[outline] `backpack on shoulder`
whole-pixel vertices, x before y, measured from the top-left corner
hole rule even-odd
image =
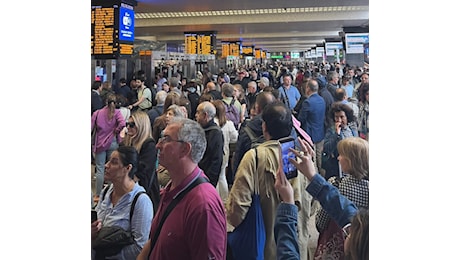
[[[251,141],[251,148],[255,148],[262,143],[265,142],[265,139],[263,135],[257,136],[256,135],[250,127],[246,125],[243,127],[243,131],[245,131],[249,137]]]
[[[226,109],[226,115],[228,119],[234,123],[236,129],[238,130],[238,127],[240,123],[240,115],[238,111],[238,110],[234,104],[235,103],[235,99],[233,98],[230,104],[228,104],[225,102],[224,102]]]

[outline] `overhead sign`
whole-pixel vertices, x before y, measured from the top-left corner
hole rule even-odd
[[[134,11],[133,6],[123,3],[109,3],[106,1],[96,1],[91,7],[91,54],[96,59],[114,59],[125,56],[129,56],[133,54],[134,30]]]
[[[206,55],[215,54],[216,32],[184,32],[185,40],[185,48],[186,54],[201,54]]]
[[[369,33],[348,33],[346,34],[345,35],[345,49],[347,54],[363,54],[364,52],[364,46],[369,44]]]

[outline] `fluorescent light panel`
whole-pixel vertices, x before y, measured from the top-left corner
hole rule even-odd
[[[187,17],[198,17],[230,15],[243,15],[266,14],[276,14],[297,13],[320,12],[336,12],[351,11],[368,10],[368,6],[333,6],[331,7],[323,7],[289,8],[283,9],[279,8],[275,9],[260,9],[238,10],[224,10],[208,11],[186,12],[167,12],[145,13],[135,13],[135,19],[157,19],[168,17],[168,18]]]

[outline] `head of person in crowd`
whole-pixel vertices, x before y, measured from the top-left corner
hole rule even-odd
[[[332,84],[335,85],[337,85],[339,82],[339,73],[335,71],[332,70],[327,73],[327,81]]]
[[[213,81],[209,81],[206,85],[206,92],[208,92],[208,93],[212,91],[216,90],[216,85]]]
[[[234,91],[234,86],[232,84],[228,83],[224,83],[222,86],[222,94],[224,98],[227,97],[233,97]]]
[[[105,168],[104,181],[112,182],[114,186],[121,186],[126,181],[132,181],[136,172],[138,168],[138,152],[134,147],[130,146],[119,146],[111,155],[109,161],[105,164]]]
[[[166,125],[173,119],[171,118],[177,117],[186,118],[187,116],[186,112],[185,114],[182,108],[181,110],[181,106],[173,104],[167,108],[165,116],[165,121]]]
[[[244,69],[240,69],[242,70],[238,71],[237,75],[237,79],[240,80],[242,80],[245,76],[246,78],[246,71]]]
[[[369,74],[366,72],[365,72],[361,74],[361,83],[369,83]]]
[[[344,88],[337,88],[335,91],[335,99],[336,101],[340,101],[347,100],[348,98],[346,91]]]
[[[170,85],[169,87],[168,82],[163,82],[162,85],[162,90],[168,93],[170,92]]]
[[[276,100],[281,101],[281,95],[279,90],[270,86],[271,87],[266,87],[263,92],[267,92],[272,94],[275,98]]]
[[[233,91],[233,96],[238,100],[243,100],[245,97],[245,92],[241,84],[233,84],[234,92]]]
[[[345,259],[350,260],[369,260],[369,210],[365,208],[360,208],[357,214],[353,218],[350,226],[344,229],[346,237],[344,244]]]
[[[158,107],[159,106],[163,106],[165,103],[166,98],[168,94],[166,91],[162,90],[160,91],[158,91],[155,97],[155,99]]]
[[[247,86],[248,86],[247,91],[248,89],[248,94],[255,94],[257,91],[257,85],[256,81],[250,81]]]
[[[362,103],[369,103],[369,83],[364,82],[366,83],[361,83],[359,90],[359,92],[358,101]]]
[[[206,102],[204,101],[208,101],[210,102],[214,100],[214,96],[212,94],[208,93],[203,93],[200,97],[199,99],[199,103]]]
[[[274,140],[289,136],[290,136],[293,125],[292,122],[291,111],[281,102],[274,102],[269,104],[263,109],[262,116],[263,123],[262,124],[262,129],[266,140]]]
[[[102,82],[97,80],[93,82],[92,86],[92,90],[95,90],[99,92],[102,90]]]
[[[277,100],[273,93],[268,91],[264,91],[264,92],[259,93],[256,98],[256,103],[255,101],[254,109],[256,114],[261,114],[266,106],[269,104],[276,102]]]
[[[311,79],[306,82],[303,82],[301,85],[301,94],[307,97],[313,94],[318,92],[319,88],[319,86],[317,80],[313,79]]]
[[[106,105],[112,113],[116,108],[117,99],[116,94],[112,93],[111,93],[107,95],[106,104]]]
[[[136,110],[138,111],[133,112],[126,123],[127,133],[125,138],[123,142],[127,145],[135,147],[139,153],[142,145],[146,139],[152,137],[152,132],[150,120],[148,114],[140,110]]]
[[[116,103],[115,105],[117,109],[118,109],[122,107],[127,107],[129,105],[128,100],[126,97],[120,94],[116,94]]]
[[[209,101],[205,101],[205,102],[200,103],[197,108],[195,116],[196,121],[203,127],[205,127],[209,122],[209,121],[213,120],[216,114],[216,109],[214,105],[210,102]]]
[[[259,87],[262,92],[265,88],[270,86],[270,83],[268,78],[266,77],[261,77],[259,83]]]
[[[337,149],[339,154],[338,159],[343,171],[344,172],[349,174],[360,180],[363,179],[369,180],[369,145],[367,141],[359,137],[351,137],[340,140],[337,145]]]
[[[180,106],[180,96],[177,92],[173,91],[168,93],[165,100],[163,114],[165,114],[167,110],[167,108],[171,105],[175,104]]]
[[[195,121],[185,118],[174,118],[165,129],[163,138],[158,143],[156,148],[160,150],[159,157],[159,162],[166,168],[174,168],[179,164],[178,162],[184,161],[190,163],[197,164],[203,158],[207,143],[203,128]]]
[[[329,121],[331,121],[331,125],[333,125],[340,122],[341,127],[344,128],[349,124],[356,121],[353,110],[350,106],[344,103],[338,102],[334,102],[331,107],[329,111]]]
[[[292,85],[292,75],[290,73],[286,72],[287,73],[283,74],[283,85],[284,87],[288,87]]]
[[[173,77],[169,78],[169,84],[172,90],[173,89],[180,89],[180,79],[176,77]]]

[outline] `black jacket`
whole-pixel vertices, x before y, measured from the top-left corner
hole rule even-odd
[[[224,140],[222,132],[219,126],[212,120],[204,127],[207,142],[206,146],[206,150],[201,160],[198,164],[200,168],[204,171],[205,175],[209,178],[210,181],[216,188],[219,177],[223,160],[223,150]]]

